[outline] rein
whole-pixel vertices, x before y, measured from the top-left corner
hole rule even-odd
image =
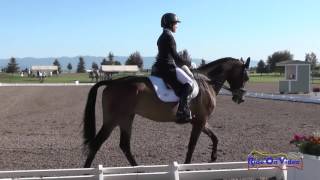
[[[224,86],[224,82],[218,81],[211,81],[213,80],[209,81],[209,84],[213,85],[216,84],[221,85],[221,89],[222,88],[231,92],[232,92],[232,89],[229,87],[225,85]]]
[[[195,71],[194,71],[192,72],[194,76],[199,76],[200,73],[202,75],[200,76],[205,76],[207,79],[207,83],[211,85],[215,85],[217,84],[221,86],[221,88],[222,88],[228,91],[232,92],[232,89],[229,87],[223,84],[225,83],[221,81],[217,81],[211,80],[205,75],[199,72]]]

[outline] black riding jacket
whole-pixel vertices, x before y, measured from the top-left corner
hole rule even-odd
[[[183,60],[178,54],[176,48],[176,43],[172,34],[169,29],[164,29],[157,42],[158,49],[158,53],[156,63],[157,67],[159,64],[160,66],[164,65],[174,65],[174,66],[183,64]]]
[[[180,96],[181,93],[180,93],[183,85],[177,80],[176,73],[176,67],[182,65],[184,61],[178,54],[176,48],[176,43],[172,34],[169,29],[164,29],[157,42],[158,48],[158,54],[154,66],[156,70],[155,72],[152,72],[152,75],[161,76],[164,81],[172,87],[175,92],[177,96]]]

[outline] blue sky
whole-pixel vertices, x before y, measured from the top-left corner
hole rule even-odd
[[[249,56],[256,60],[265,59],[274,52],[280,50],[288,50],[294,54],[294,58],[304,60],[305,53],[313,51],[320,57],[320,0],[241,0],[226,0],[222,1],[214,0],[160,0],[156,1],[146,0],[56,0],[0,0],[0,58],[19,57],[52,57],[86,55],[105,56],[110,51],[119,56],[126,56],[135,51],[139,51],[144,56],[155,56],[157,52],[156,40],[162,31],[160,27],[160,19],[163,13],[170,12],[176,13],[182,21],[175,36],[178,50],[187,49],[192,57],[212,60],[222,57],[229,56],[238,58]]]

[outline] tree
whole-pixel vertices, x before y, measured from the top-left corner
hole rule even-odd
[[[109,61],[113,61],[114,59],[114,55],[111,51],[110,53],[109,51],[108,58]]]
[[[62,72],[61,70],[61,66],[58,60],[59,59],[55,59],[53,63],[53,65],[58,66],[58,73],[56,71],[57,74]]]
[[[114,65],[115,64],[114,57],[114,56],[112,52],[109,52],[108,56],[108,60],[107,60],[104,58],[101,63],[101,65]]]
[[[101,65],[108,65],[108,61],[104,58],[101,63]]]
[[[305,60],[305,61],[310,63],[311,65],[311,69],[314,70],[316,68],[317,64],[317,60],[318,60],[315,53],[313,52],[309,53],[306,53]]]
[[[109,52],[108,56],[108,60],[106,65],[114,65],[115,64],[114,60],[114,56],[112,52]]]
[[[99,68],[98,64],[95,62],[93,62],[92,65],[92,69],[94,70],[98,70]]]
[[[265,73],[267,72],[267,71],[265,62],[262,60],[260,60],[257,65],[256,72],[257,73],[262,73],[260,74]]]
[[[178,53],[180,57],[184,60],[185,64],[186,65],[190,67],[191,65],[191,59],[192,61],[191,57],[186,49],[183,49],[185,50],[181,51]]]
[[[141,70],[143,67],[143,60],[139,52],[137,51],[135,52],[130,55],[125,63],[127,65],[137,65]]]
[[[114,60],[114,65],[121,65],[121,62],[116,60],[115,62]]]
[[[68,71],[69,69],[69,74],[72,69],[72,66],[70,62],[67,66]]]
[[[270,56],[268,56],[267,64],[269,65],[270,71],[271,72],[277,71],[279,72],[280,70],[281,69],[276,67],[276,63],[283,61],[289,60],[293,60],[293,54],[289,53],[291,52],[287,50],[284,51],[278,51],[274,53]]]
[[[201,62],[200,67],[205,65],[206,63],[207,62],[203,59],[201,59]]]
[[[18,72],[19,68],[15,58],[13,57],[11,57],[6,69],[6,72],[9,73],[13,73]]]
[[[79,57],[79,62],[77,68],[77,73],[85,73],[86,72],[85,69],[85,63],[83,57]]]
[[[110,60],[106,61],[107,62],[103,65],[114,65],[114,61],[113,60]]]

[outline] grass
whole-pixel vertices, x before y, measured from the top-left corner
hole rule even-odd
[[[67,74],[63,74],[57,75],[59,76],[54,75],[51,77],[46,77],[44,81],[46,83],[72,83],[76,80],[78,80],[81,82],[91,82],[87,73],[65,73]],[[40,82],[39,78],[33,77],[28,77],[26,76],[22,77],[18,74],[12,74],[4,73],[0,73],[0,82],[3,83],[40,83]]]
[[[54,75],[51,77],[46,77],[44,81],[42,82],[47,83],[74,83],[76,79],[77,80],[81,83],[91,83],[92,81],[90,77],[89,79],[89,74],[87,73],[65,73],[58,75]],[[21,77],[20,74],[2,73],[0,73],[0,83],[40,83],[40,82],[39,78],[33,77],[26,77],[28,76]],[[120,74],[115,74],[113,75],[113,79],[129,75],[133,75],[129,73],[118,73]]]
[[[47,77],[44,81],[44,83],[74,83],[75,80],[77,80],[81,83],[91,83],[91,77],[90,79],[88,73],[64,73],[57,76],[55,75],[52,77]],[[284,79],[284,75],[279,73],[257,74],[252,74],[249,74],[251,84],[252,83],[276,83]],[[22,77],[21,78],[19,74],[16,74],[0,73],[0,83],[40,83],[39,79],[34,77]],[[120,73],[114,75],[113,78],[117,78],[133,74],[127,73]],[[312,82],[314,84],[320,84],[320,78],[313,77]],[[143,75],[148,75],[145,73],[143,73]]]
[[[312,84],[315,84],[320,85],[320,78],[319,77],[317,78],[313,78],[312,80]]]
[[[280,81],[280,80],[284,80],[284,74],[276,73],[264,73],[260,74],[252,73],[254,74],[249,74],[250,82],[253,83],[276,83]],[[318,77],[312,77],[311,82],[313,84],[320,84],[320,78]]]
[[[248,80],[252,83],[256,83],[271,82],[279,82],[279,80],[283,80],[284,79],[284,75],[282,75],[279,73],[269,73],[257,74],[253,73],[255,74],[249,74],[249,76],[250,80]]]

